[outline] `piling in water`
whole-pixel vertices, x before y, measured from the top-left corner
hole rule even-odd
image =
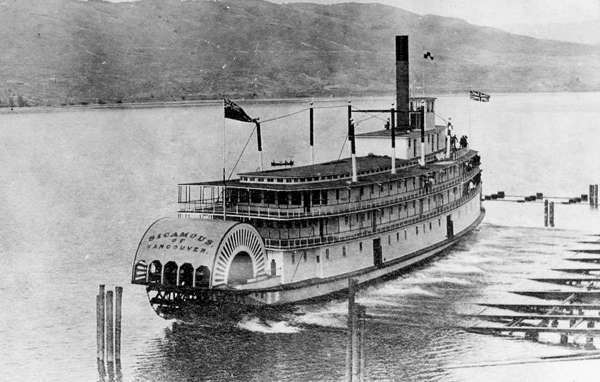
[[[101,284],[99,287],[99,297],[100,301],[99,306],[99,310],[98,314],[99,318],[98,327],[100,331],[99,335],[100,337],[100,359],[104,362],[105,348],[105,285]]]
[[[107,291],[106,294],[106,348],[107,352],[106,354],[107,362],[113,362],[114,358],[113,325],[113,291]]]
[[[550,202],[549,205],[549,223],[550,227],[554,227],[554,202]]]
[[[544,202],[544,226],[547,227],[548,225],[548,205],[549,203],[547,199]]]
[[[355,308],[355,295],[357,284],[356,280],[350,278],[348,281],[348,334],[346,354],[346,381],[352,382],[353,374],[352,366],[353,366],[352,358],[353,352],[353,343],[352,318],[354,314]]]
[[[120,360],[121,346],[121,324],[122,316],[121,312],[122,308],[122,296],[123,288],[118,285],[115,289],[115,320],[114,324],[115,336],[114,340],[115,344],[114,350],[115,352],[115,360]]]
[[[96,295],[96,325],[97,355],[97,359],[99,362],[103,360],[103,355],[104,349],[102,349],[103,339],[102,341],[103,333],[103,328],[101,324],[102,323],[101,316],[101,295]]]
[[[365,344],[365,340],[366,332],[365,328],[366,324],[366,308],[360,304],[358,313],[359,317],[359,323],[360,327],[359,336],[359,344],[360,348],[359,355],[359,366],[360,370],[359,377],[359,381],[363,382],[365,378],[366,357]]]
[[[598,208],[598,184],[595,184],[594,187],[594,207],[597,208]]]

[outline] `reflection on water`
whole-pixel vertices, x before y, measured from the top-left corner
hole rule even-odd
[[[79,110],[44,113],[0,113],[0,163],[0,227],[3,274],[0,283],[5,309],[0,310],[0,335],[6,348],[0,360],[0,381],[69,381],[110,380],[136,381],[237,380],[340,380],[344,375],[346,304],[338,300],[301,307],[297,312],[274,317],[247,316],[234,324],[165,321],[153,314],[143,287],[129,285],[131,261],[140,237],[151,222],[176,210],[176,183],[219,178],[223,120],[220,106],[209,105],[196,107],[129,110]],[[479,229],[439,258],[393,280],[360,291],[358,300],[374,318],[367,323],[367,373],[371,380],[446,381],[500,381],[526,379],[532,381],[585,379],[600,364],[596,361],[470,369],[449,368],[460,364],[534,357],[567,351],[557,346],[466,333],[457,327],[466,323],[457,313],[478,313],[476,302],[522,302],[530,299],[507,292],[520,289],[550,289],[527,279],[555,275],[550,269],[568,267],[569,248],[598,245],[576,243],[598,240],[599,214],[584,205],[555,207],[557,229],[543,229],[543,205],[486,202],[486,219]],[[437,113],[452,117],[458,134],[468,133],[473,146],[482,152],[486,193],[504,190],[508,195],[537,193],[573,196],[584,192],[600,171],[596,148],[599,93],[576,94],[494,95],[491,103],[468,105],[465,97],[443,96],[437,101]],[[124,285],[122,367],[102,369],[95,361],[95,297],[99,284]],[[307,117],[299,113],[284,122],[263,125],[265,161],[292,159],[299,164],[309,161]],[[336,159],[345,138],[345,115],[337,109],[317,109],[316,114],[316,161]],[[246,124],[227,122],[227,166],[231,169],[250,132]],[[251,114],[266,119],[306,107],[300,103],[243,104]],[[237,170],[254,170],[257,158],[250,145]],[[391,103],[390,99],[355,99],[352,103],[369,108]],[[381,127],[381,121],[369,120],[358,126],[359,132]],[[346,100],[331,100],[328,105],[344,104]]]

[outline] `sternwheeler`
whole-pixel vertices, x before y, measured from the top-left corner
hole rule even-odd
[[[436,124],[435,97],[409,97],[408,36],[396,36],[396,109],[364,110],[347,105],[350,156],[335,161],[241,173],[234,179],[178,184],[179,209],[177,218],[161,218],[149,227],[141,239],[132,265],[132,283],[146,286],[151,306],[162,317],[175,317],[189,310],[208,315],[268,308],[282,308],[335,295],[346,290],[349,277],[365,284],[394,275],[417,263],[427,260],[451,246],[476,227],[482,221],[480,155],[469,147],[466,137],[457,142],[449,123]],[[383,130],[355,134],[353,117],[358,113],[383,113],[390,121]],[[260,122],[249,117],[234,102],[226,102],[224,116],[256,123],[260,149]]]

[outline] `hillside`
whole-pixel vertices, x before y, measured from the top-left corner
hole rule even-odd
[[[333,5],[295,4],[275,4],[260,0],[216,1],[145,0],[132,3],[111,3],[99,1],[55,0],[0,0],[0,49],[2,60],[0,67],[0,101],[6,103],[9,95],[14,101],[19,94],[30,104],[50,104],[215,98],[225,94],[235,97],[317,96],[387,93],[394,91],[394,34],[411,34],[411,74],[415,88],[421,86],[423,70],[428,91],[447,92],[475,88],[491,91],[517,91],[600,90],[600,47],[544,40],[510,34],[496,29],[471,25],[461,20],[434,16],[421,16],[389,6],[353,3]],[[433,52],[435,61],[426,61],[421,57],[424,49]]]

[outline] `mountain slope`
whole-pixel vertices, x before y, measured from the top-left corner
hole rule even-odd
[[[6,102],[8,96],[23,95],[30,104],[52,104],[73,102],[163,100],[190,98],[216,98],[223,94],[240,97],[319,96],[393,92],[394,88],[394,34],[410,34],[411,74],[415,90],[419,91],[425,73],[427,91],[460,91],[471,87],[491,91],[599,90],[600,83],[600,47],[536,39],[469,24],[461,20],[434,16],[420,16],[397,8],[376,4],[356,4],[318,5],[306,3],[275,4],[260,0],[216,1],[144,0],[132,3],[84,2],[73,0],[5,0],[0,3],[0,48],[2,60],[0,67],[0,101]],[[422,60],[423,50],[432,51],[435,61]]]

